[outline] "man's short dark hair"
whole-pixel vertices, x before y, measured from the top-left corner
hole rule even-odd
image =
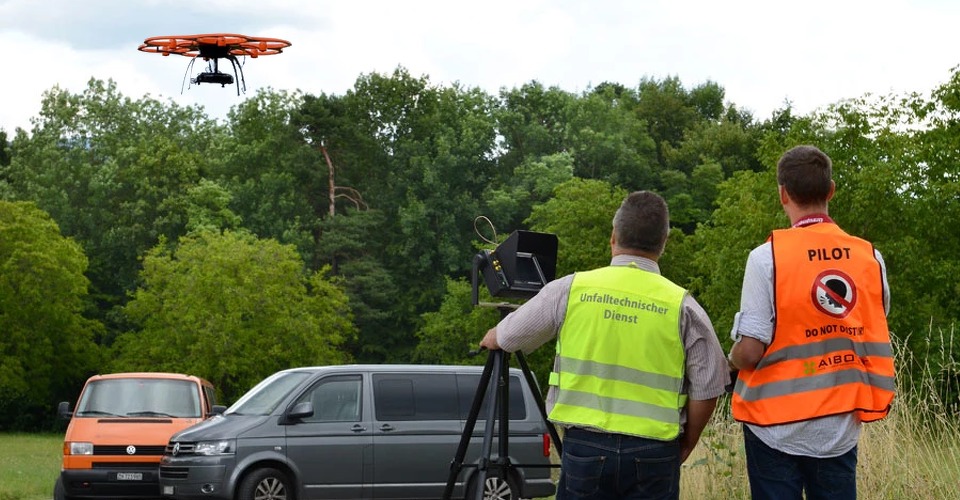
[[[809,145],[801,145],[793,148],[784,153],[778,161],[777,170],[777,178],[778,184],[783,186],[792,200],[801,206],[808,206],[821,204],[826,202],[830,193],[832,177],[832,162],[829,156],[816,147]]]
[[[660,256],[663,252],[669,231],[669,214],[667,205],[664,199],[657,194],[649,191],[638,191],[632,193],[625,198],[615,215],[613,221],[613,228],[617,245],[622,248],[647,252]]]

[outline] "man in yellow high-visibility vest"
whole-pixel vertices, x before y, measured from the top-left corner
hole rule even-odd
[[[540,292],[489,330],[480,344],[484,348],[529,352],[556,336],[557,351],[546,403],[549,420],[564,429],[561,472],[556,499],[678,499],[680,466],[693,450],[729,379],[726,360],[708,316],[700,305],[682,288],[661,276],[657,261],[662,254],[669,230],[669,214],[663,197],[648,191],[631,192],[614,215],[610,244],[612,259],[608,267],[571,274],[548,283]]]

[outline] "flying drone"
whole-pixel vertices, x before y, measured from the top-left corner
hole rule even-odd
[[[219,84],[223,87],[237,83],[237,93],[246,92],[245,80],[243,76],[242,65],[238,60],[238,56],[248,56],[252,58],[268,55],[278,54],[291,45],[289,41],[273,38],[255,37],[242,35],[221,33],[180,36],[157,36],[148,38],[137,48],[140,52],[159,53],[165,56],[176,54],[191,58],[184,76],[185,81],[198,56],[208,63],[206,70],[189,79],[192,84],[210,83]],[[227,59],[232,65],[234,74],[220,72],[218,63],[220,59]]]

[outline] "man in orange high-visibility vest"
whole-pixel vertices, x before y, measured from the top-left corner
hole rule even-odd
[[[890,303],[884,260],[869,242],[843,232],[827,214],[827,205],[835,191],[830,157],[815,147],[803,145],[789,150],[778,161],[777,176],[781,204],[793,226],[772,232],[768,240],[750,253],[745,270],[740,309],[735,318],[732,333],[735,341],[729,362],[739,370],[732,397],[733,418],[743,423],[748,475],[753,499],[789,500],[814,499],[856,499],[857,444],[862,423],[885,418],[895,393],[893,358],[886,318]]]

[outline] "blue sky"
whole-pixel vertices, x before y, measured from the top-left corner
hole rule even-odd
[[[943,1],[857,0],[760,1],[656,0],[486,0],[478,3],[449,0],[276,0],[256,2],[245,0],[166,1],[162,0],[0,0],[0,43],[6,50],[0,96],[0,127],[11,134],[18,126],[30,130],[30,119],[39,113],[42,92],[56,86],[80,93],[90,78],[113,79],[126,97],[139,98],[147,94],[184,105],[202,104],[211,117],[223,117],[229,108],[264,87],[313,93],[344,94],[361,74],[405,67],[415,76],[428,75],[432,83],[479,87],[491,93],[535,80],[576,93],[608,80],[633,87],[643,78],[678,77],[689,88],[709,80],[724,86],[727,100],[750,110],[762,120],[789,99],[801,114],[843,99],[874,93],[928,92],[947,79],[960,60],[956,33],[960,24],[960,3]],[[283,54],[246,61],[244,68],[248,92],[238,97],[235,90],[209,85],[180,90],[189,59],[137,52],[137,47],[149,36],[226,32],[285,39],[293,43]],[[199,61],[191,73],[202,70]]]

